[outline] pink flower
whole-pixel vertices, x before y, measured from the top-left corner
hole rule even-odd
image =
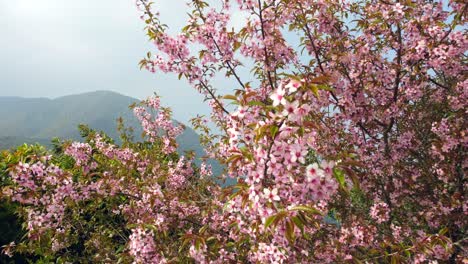
[[[296,101],[295,101],[291,103],[287,102],[286,103],[284,107],[284,109],[282,113],[285,116],[289,117],[289,119],[294,120],[296,116],[295,112],[299,105],[300,104]]]
[[[325,174],[325,175],[330,176],[333,174],[333,169],[334,165],[335,165],[333,161],[322,161],[321,163],[321,167],[323,170]]]
[[[305,163],[305,157],[307,154],[307,150],[302,147],[301,145],[297,144],[290,146],[290,148],[291,162],[295,162],[299,161],[301,163]]]
[[[246,113],[247,113],[246,108],[247,107],[239,107],[237,111],[232,114],[232,116],[236,116],[240,119],[243,119]]]
[[[389,213],[390,213],[388,205],[386,203],[380,202],[382,203],[377,203],[372,206],[370,210],[370,215],[378,224],[388,221],[389,217]]]
[[[307,165],[306,172],[307,181],[311,182],[315,182],[319,178],[323,176],[323,170],[319,168],[318,164],[316,163]]]
[[[5,248],[1,252],[9,257],[13,257],[13,249],[14,249],[16,245],[15,242],[11,242],[11,243],[5,246],[2,246]]]
[[[278,195],[278,189],[276,188],[270,191],[268,188],[265,188],[263,192],[264,192],[264,196],[266,200],[267,198],[269,202],[278,201],[280,201],[280,197]]]
[[[290,79],[290,82],[284,87],[288,89],[289,93],[293,93],[293,92],[297,91],[298,88],[302,85],[301,81],[298,81],[294,79]]]
[[[393,9],[396,14],[398,14],[398,16],[403,16],[404,14],[404,6],[399,3],[397,3],[394,5],[394,9]]]
[[[280,104],[285,105],[287,101],[286,100],[284,96],[285,94],[285,90],[281,89],[283,88],[278,88],[270,97],[273,101],[273,106],[278,106]]]
[[[298,118],[301,118],[305,116],[310,112],[311,108],[309,105],[305,104],[301,105],[300,107],[296,108],[294,113],[295,113]]]

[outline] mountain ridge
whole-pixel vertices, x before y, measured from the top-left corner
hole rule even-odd
[[[23,141],[29,143],[36,141],[44,145],[44,140],[56,137],[64,139],[81,140],[77,126],[81,124],[86,124],[91,128],[99,131],[103,131],[114,139],[118,140],[117,125],[117,118],[122,117],[126,126],[132,126],[135,130],[135,139],[140,139],[141,127],[128,106],[141,100],[107,90],[98,90],[98,91],[62,96],[55,98],[31,98],[15,96],[0,96],[0,133],[0,148],[10,148]],[[193,149],[199,157],[205,153],[199,144],[197,133],[187,126],[179,141],[180,146],[179,151]]]

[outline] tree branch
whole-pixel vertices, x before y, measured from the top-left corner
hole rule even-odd
[[[272,79],[271,74],[268,68],[270,67],[270,66],[267,48],[265,44],[264,45],[264,51],[266,68],[267,76],[271,87],[272,87],[273,90],[275,87],[274,83]],[[259,16],[261,24],[261,31],[263,40],[265,41],[266,35],[265,36],[264,23],[263,16],[262,14],[263,10],[261,4],[261,0],[258,0],[259,10]]]

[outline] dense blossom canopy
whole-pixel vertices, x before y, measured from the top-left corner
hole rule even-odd
[[[466,32],[467,4],[461,1],[402,1],[254,0],[220,1],[211,6],[200,0],[188,1],[191,9],[186,26],[176,35],[170,35],[158,17],[158,1],[137,0],[149,37],[158,51],[141,61],[140,66],[154,72],[159,71],[178,74],[205,96],[213,109],[211,119],[221,132],[212,134],[203,117],[194,118],[193,125],[199,129],[208,156],[226,164],[225,176],[236,179],[236,185],[222,187],[214,181],[208,166],[194,167],[192,156],[177,156],[175,138],[183,129],[170,121],[170,110],[160,107],[159,98],[153,97],[133,109],[146,134],[145,143],[126,143],[118,147],[100,134],[90,133],[88,143],[70,143],[63,152],[75,160],[72,168],[59,167],[50,156],[32,156],[10,169],[12,183],[3,193],[23,206],[30,244],[45,248],[51,256],[65,256],[68,248],[76,244],[73,231],[96,232],[93,226],[76,226],[81,221],[94,221],[121,238],[114,240],[98,234],[84,236],[86,252],[96,260],[147,263],[183,262],[191,260],[200,263],[288,263],[401,262],[424,263],[430,260],[462,262],[467,260],[466,243],[466,181],[468,136],[466,115],[468,98],[466,54],[468,39]],[[215,78],[221,75],[232,82],[233,94],[219,95],[214,85]],[[103,208],[116,219],[114,224],[87,216]],[[232,26],[234,13],[244,15],[243,24]]]

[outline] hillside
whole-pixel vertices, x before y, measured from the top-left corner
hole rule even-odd
[[[135,139],[140,138],[141,130],[138,122],[128,106],[139,100],[137,99],[108,91],[98,91],[74,95],[66,96],[54,99],[40,98],[0,97],[0,149],[5,149],[25,143],[31,144],[36,143],[48,145],[53,137],[68,139],[81,140],[77,127],[80,124],[86,124],[97,131],[103,131],[114,139],[118,138],[116,131],[117,125],[116,118],[123,117],[126,125],[135,128]],[[205,155],[199,143],[198,136],[194,130],[187,127],[183,134],[178,138],[179,146],[179,151],[194,150],[198,157]]]
[[[56,99],[36,98],[0,97],[0,115],[2,118],[0,121],[0,137],[12,136],[16,137],[33,138],[48,138],[57,137],[71,139],[79,139],[79,134],[77,128],[77,124],[86,124],[95,129],[104,131],[113,137],[117,137],[116,130],[116,119],[121,116],[128,120],[130,125],[136,126],[137,123],[127,106],[139,100],[108,91],[93,92],[62,97]]]

